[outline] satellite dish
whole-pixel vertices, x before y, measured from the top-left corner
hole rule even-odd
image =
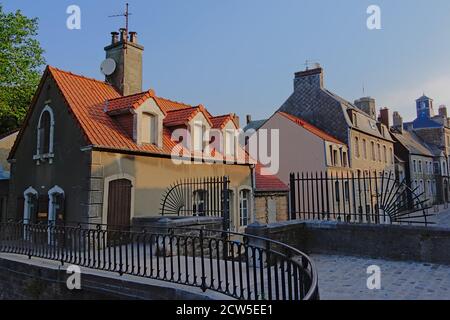
[[[113,74],[116,68],[116,63],[113,59],[109,58],[102,62],[100,69],[102,73],[106,76]]]

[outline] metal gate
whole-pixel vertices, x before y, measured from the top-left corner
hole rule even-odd
[[[356,174],[352,172],[335,174],[323,173],[292,173],[290,177],[290,216],[292,220],[298,219],[305,220],[333,220],[351,223],[396,224],[429,224],[428,218],[430,215],[427,209],[428,200],[423,190],[419,190],[420,186],[413,190],[403,181],[398,181],[393,173],[389,172],[377,173],[378,172]]]
[[[230,220],[230,189],[229,191],[230,182],[229,177],[188,178],[175,183],[167,190],[163,196],[161,204],[161,216],[172,215],[190,217],[194,216],[205,217],[222,217],[224,220],[224,230],[229,230]]]

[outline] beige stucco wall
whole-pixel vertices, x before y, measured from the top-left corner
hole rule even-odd
[[[9,153],[17,137],[18,133],[18,132],[12,134],[7,136],[0,140],[0,171],[10,171],[10,166],[7,160]]]
[[[341,160],[338,161],[338,168],[331,165],[330,146],[335,150],[342,150],[348,154],[347,146],[325,141],[302,127],[281,115],[276,112],[260,129],[268,130],[279,129],[279,158],[280,162],[278,178],[286,184],[289,184],[289,177],[291,173],[334,172],[341,172],[349,169],[339,167],[342,165]],[[269,150],[271,150],[270,139],[269,140]],[[270,132],[267,134],[270,136]]]
[[[384,171],[391,171],[395,173],[393,149],[394,151],[393,143],[385,140],[374,137],[352,129],[351,134],[351,148],[350,152],[351,164],[352,169],[356,172],[359,170],[373,173],[375,171],[379,172]],[[391,156],[387,155],[387,163],[384,162],[383,147],[386,147],[386,150],[391,153]],[[376,159],[374,162],[372,159],[372,150],[371,143],[374,142],[375,146]],[[359,146],[360,154],[358,158],[355,147],[355,141],[357,137],[359,141]],[[366,140],[367,150],[366,157],[364,154],[364,150],[363,141]],[[378,144],[380,144],[381,152],[381,161],[378,157]]]
[[[94,198],[103,205],[107,199],[107,185],[110,180],[123,177],[133,180],[134,190],[132,217],[145,217],[158,216],[160,212],[160,204],[166,190],[176,182],[186,178],[217,177],[229,176],[230,180],[230,188],[233,192],[233,199],[231,199],[231,215],[232,223],[237,221],[239,199],[238,195],[240,190],[244,188],[251,190],[252,186],[251,171],[250,166],[244,165],[202,164],[189,164],[177,165],[173,163],[171,159],[163,158],[126,155],[122,154],[92,151],[92,180],[97,182],[90,185],[96,184],[100,190]],[[102,223],[105,223],[107,208],[102,205],[101,212]],[[95,213],[90,217],[95,219]]]

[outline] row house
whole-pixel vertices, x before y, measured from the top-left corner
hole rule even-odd
[[[446,106],[440,106],[437,115],[434,110],[433,99],[424,95],[416,100],[416,107],[417,117],[413,122],[404,123],[402,118],[398,112],[394,112],[393,117],[393,125],[392,129],[394,138],[401,143],[396,149],[396,156],[404,161],[407,168],[406,182],[413,188],[417,190],[433,203],[449,202],[449,191],[450,131],[449,120]],[[410,156],[405,156],[405,149],[409,149]],[[416,152],[420,149],[416,144],[420,144],[422,152]],[[416,147],[411,147],[414,141]]]
[[[326,89],[324,83],[324,73],[321,67],[296,73],[294,81],[294,92],[281,107],[279,111],[304,120],[333,137],[348,148],[348,163],[344,163],[356,174],[361,175],[376,172],[393,172],[395,168],[394,157],[394,143],[387,127],[376,118],[375,100],[369,97],[359,99],[353,104]],[[331,154],[327,155],[329,159],[335,156]]]

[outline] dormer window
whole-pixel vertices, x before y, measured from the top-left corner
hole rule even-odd
[[[235,134],[234,130],[226,130],[225,135],[225,154],[228,156],[235,156],[235,151],[236,145],[235,138]]]
[[[205,127],[202,122],[195,122],[195,123],[193,127],[194,131],[193,136],[193,143],[194,151],[199,152],[203,152],[205,145],[206,128]]]
[[[42,161],[49,159],[49,163],[51,163],[54,156],[53,154],[54,150],[54,126],[55,124],[54,119],[54,115],[52,109],[48,106],[46,106],[41,113],[39,119],[37,129],[37,139],[36,154],[33,159],[38,161],[38,165]]]
[[[148,113],[143,113],[142,120],[142,143],[145,143],[157,145],[158,143],[158,118],[156,115]]]

